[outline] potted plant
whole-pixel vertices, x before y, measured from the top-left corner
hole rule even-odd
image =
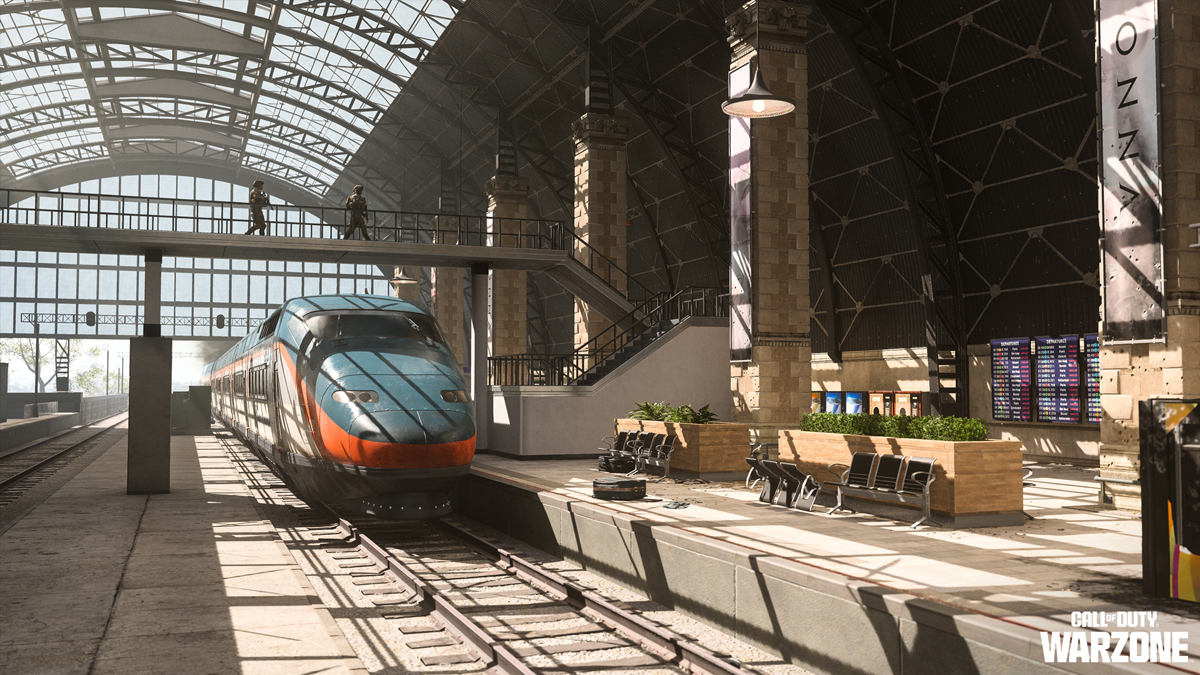
[[[956,527],[999,525],[1018,525],[1024,523],[1021,441],[988,440],[987,425],[978,419],[953,417],[885,417],[880,415],[813,413],[805,416],[799,429],[779,431],[780,460],[795,463],[804,471],[821,481],[834,479],[826,467],[835,463],[848,464],[854,452],[870,452],[935,458],[935,480],[931,487],[931,509]]]
[[[711,479],[735,477],[745,471],[745,458],[749,453],[750,424],[721,423],[708,404],[697,410],[690,405],[671,406],[664,402],[637,403],[627,418],[615,419],[616,431],[648,432],[677,436],[671,463],[672,471],[688,477],[705,477]]]

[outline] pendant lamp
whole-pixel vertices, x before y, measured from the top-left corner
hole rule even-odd
[[[761,69],[757,69],[750,87],[742,95],[729,99],[722,104],[722,110],[729,116],[745,118],[765,118],[781,116],[792,112],[795,108],[795,101],[789,98],[774,95],[767,88],[762,78]]]

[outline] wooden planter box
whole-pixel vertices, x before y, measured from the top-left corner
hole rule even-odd
[[[931,509],[941,524],[957,527],[1019,525],[1024,523],[1021,442],[992,440],[973,442],[956,442],[833,434],[781,429],[779,433],[779,448],[781,461],[795,462],[802,470],[822,482],[837,479],[826,468],[833,463],[850,464],[853,452],[871,452],[936,458],[935,481],[931,486]]]
[[[681,424],[618,418],[615,422],[615,431],[644,431],[677,436],[676,445],[671,457],[672,475],[677,471],[684,476],[719,478],[718,474],[744,474],[748,469],[744,459],[749,455],[750,425],[733,423],[695,424]]]

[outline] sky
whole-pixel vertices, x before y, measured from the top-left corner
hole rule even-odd
[[[200,379],[204,365],[220,356],[224,351],[233,346],[235,342],[205,341],[176,339],[172,341],[172,391],[184,391],[188,386],[200,384]],[[70,367],[73,373],[94,363],[104,364],[108,353],[110,369],[114,376],[112,381],[115,385],[115,376],[122,366],[122,358],[125,359],[124,369],[128,373],[129,340],[87,340],[87,346],[100,346],[101,352],[98,358],[80,358]],[[9,362],[9,391],[33,391],[33,374],[19,361]],[[45,368],[54,368],[49,363]]]

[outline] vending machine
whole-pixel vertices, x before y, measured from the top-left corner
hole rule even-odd
[[[899,416],[920,416],[922,413],[921,398],[921,392],[895,392],[894,397],[893,414]]]
[[[831,413],[844,413],[844,401],[842,392],[825,392],[824,396],[825,408],[824,412]]]
[[[866,392],[844,392],[844,412],[851,414],[861,414],[866,412]]]
[[[1139,478],[1141,490],[1143,591],[1150,596],[1176,598],[1196,602],[1200,596],[1200,400],[1151,399],[1139,402],[1140,467]]]
[[[893,413],[893,408],[894,392],[888,391],[871,391],[868,398],[869,404],[868,412],[872,414],[878,414],[884,416],[891,416]]]

